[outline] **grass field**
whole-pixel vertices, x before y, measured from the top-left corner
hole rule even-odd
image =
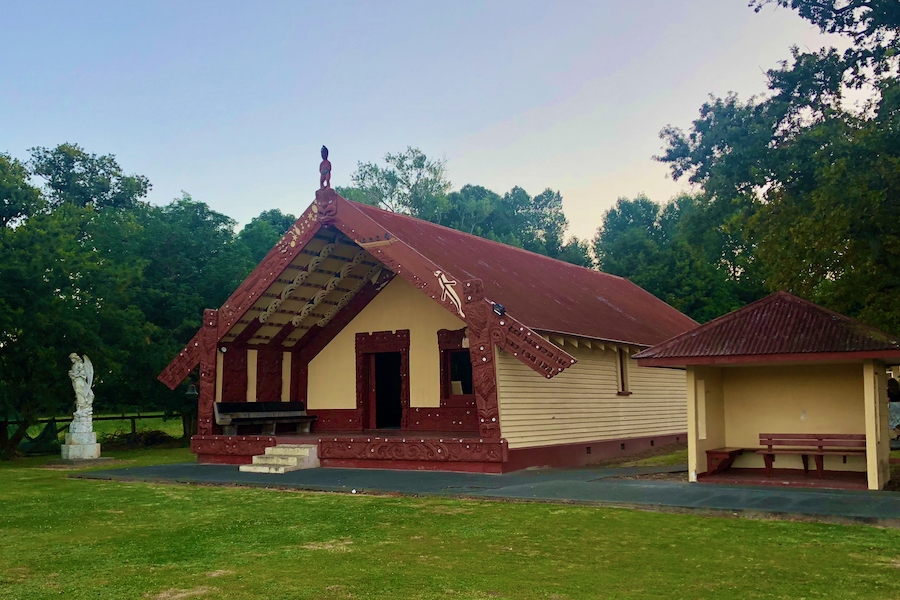
[[[0,465],[0,599],[80,598],[173,600],[191,598],[277,599],[326,598],[547,598],[900,598],[900,530],[847,526],[711,517],[565,505],[285,492],[261,489],[127,483],[66,479],[67,471],[39,468],[46,458],[32,458]],[[138,465],[192,460],[186,449],[115,452],[116,456]]]

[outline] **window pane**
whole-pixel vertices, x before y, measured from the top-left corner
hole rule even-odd
[[[453,351],[450,355],[450,394],[452,395],[467,394],[465,395],[473,394],[472,377],[472,369],[469,350],[463,350],[461,351]]]

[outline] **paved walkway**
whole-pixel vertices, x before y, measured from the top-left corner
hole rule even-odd
[[[552,469],[528,470],[498,475],[436,472],[322,468],[296,471],[280,475],[243,473],[235,466],[186,463],[77,473],[72,477],[132,481],[170,482],[258,486],[320,491],[480,497],[506,499],[573,502],[676,509],[761,513],[783,516],[798,516],[828,520],[849,520],[900,526],[900,493],[724,485],[610,478],[634,475],[684,471],[685,466],[667,467],[588,469]]]

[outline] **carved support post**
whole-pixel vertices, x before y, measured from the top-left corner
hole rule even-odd
[[[499,417],[496,374],[494,356],[494,343],[491,339],[490,329],[493,314],[489,305],[484,299],[483,285],[481,280],[475,279],[464,282],[460,295],[465,307],[466,321],[468,329],[469,345],[473,375],[473,390],[475,395],[480,435],[486,438],[495,439],[501,436]]]
[[[200,387],[198,401],[198,434],[203,435],[211,435],[213,431],[213,404],[215,400],[216,370],[217,365],[216,346],[218,339],[218,310],[206,309],[204,313],[200,336]]]

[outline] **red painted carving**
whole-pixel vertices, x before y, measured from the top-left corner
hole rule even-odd
[[[408,424],[410,400],[409,379],[409,358],[410,336],[409,330],[399,330],[394,332],[357,333],[355,338],[356,352],[356,377],[357,409],[365,414],[369,409],[367,396],[368,388],[366,362],[366,354],[386,352],[399,352],[401,356],[401,404],[402,408],[401,429],[406,429]]]
[[[319,417],[312,425],[312,432],[340,431],[344,432],[351,431],[360,431],[363,429],[362,416],[362,411],[354,409],[320,409],[316,410],[307,410],[307,414]]]
[[[271,436],[231,436],[209,435],[196,435],[191,438],[191,452],[195,454],[229,456],[250,456],[264,454],[265,448],[276,445],[276,438]]]
[[[271,349],[265,346],[260,346],[257,355],[257,388],[256,393],[257,401],[264,402],[281,402],[282,374],[282,352],[280,348]]]
[[[514,356],[540,374],[549,378],[578,362],[573,357],[553,344],[545,340],[513,318],[506,315],[498,316],[491,312],[493,316],[491,327],[491,338],[500,348]]]
[[[321,438],[319,445],[319,456],[323,459],[414,461],[433,462],[504,462],[508,455],[506,440],[486,440],[474,438],[413,438],[367,438],[363,437],[343,438]]]
[[[229,345],[230,346],[226,346],[226,351],[223,357],[223,382],[222,401],[227,402],[242,402],[247,400],[247,386],[248,382],[247,365],[247,350]]]
[[[330,224],[337,214],[338,200],[341,197],[331,188],[317,190],[315,200],[313,205],[313,209],[319,222],[325,224]]]
[[[158,380],[165,384],[169,389],[173,390],[184,381],[185,378],[196,368],[200,361],[200,332],[198,331],[185,347],[158,376]]]
[[[473,399],[470,407],[411,408],[410,411],[408,429],[412,431],[437,431],[460,432],[479,432],[478,413]]]
[[[478,423],[480,434],[487,438],[500,438],[500,429],[493,347],[489,329],[492,312],[488,303],[484,300],[483,285],[479,279],[463,282],[464,309],[466,313],[470,355],[472,363],[473,385],[478,413]]]
[[[466,328],[455,330],[450,330],[442,329],[437,332],[439,349],[442,350],[455,350],[464,349],[463,340],[466,336]]]
[[[215,398],[215,393],[217,358],[216,354],[218,314],[216,310],[204,310],[203,322],[200,332],[200,387],[198,401],[198,433],[202,435],[209,435],[213,433],[213,405]]]

